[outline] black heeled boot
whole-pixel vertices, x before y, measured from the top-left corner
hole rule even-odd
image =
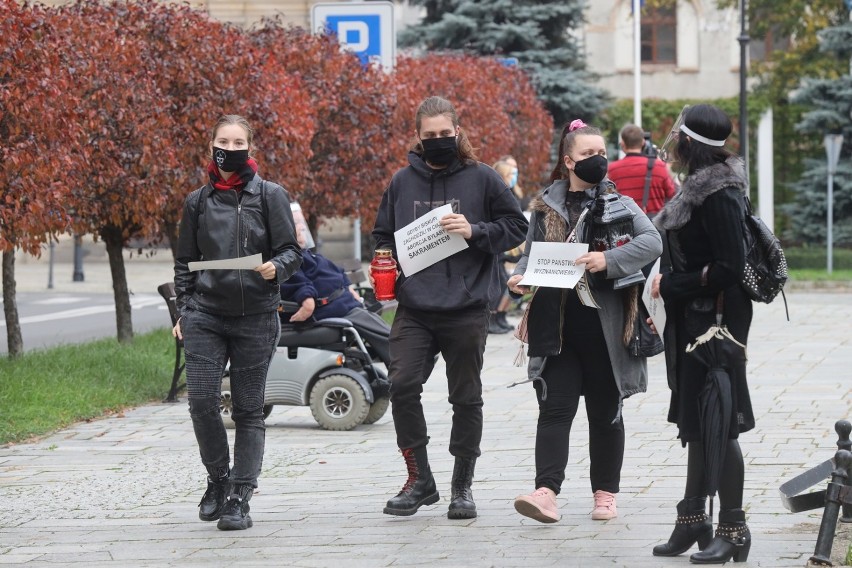
[[[448,515],[448,519],[470,519],[477,517],[476,507],[471,489],[474,473],[476,458],[472,457],[465,458],[456,456],[452,482],[451,502],[449,506]]]
[[[704,551],[690,555],[690,562],[697,564],[723,564],[732,559],[736,562],[745,562],[748,558],[751,542],[750,530],[745,522],[745,512],[741,509],[733,509],[719,511],[719,521],[714,538],[708,547]]]
[[[250,509],[249,502],[253,493],[253,486],[246,484],[239,484],[233,486],[231,493],[226,500],[220,517],[217,526],[218,530],[244,530],[253,526],[253,522],[249,514]]]
[[[705,512],[706,497],[691,497],[684,499],[677,504],[677,517],[675,527],[668,541],[653,548],[653,555],[670,557],[679,555],[691,548],[693,544],[698,543],[699,550],[704,550],[711,541],[713,534],[713,527]]]
[[[436,503],[439,499],[439,494],[428,461],[426,446],[416,448],[409,448],[401,450],[408,470],[408,479],[399,493],[388,501],[383,511],[386,514],[402,516],[414,515],[421,506]]]

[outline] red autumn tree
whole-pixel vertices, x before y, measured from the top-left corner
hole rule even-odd
[[[130,342],[133,336],[129,295],[124,264],[123,249],[131,237],[150,235],[156,232],[165,197],[163,192],[157,190],[164,171],[175,165],[167,150],[174,141],[166,100],[159,88],[155,71],[158,66],[144,42],[129,32],[147,25],[144,5],[118,2],[104,4],[91,0],[82,0],[76,3],[59,7],[52,11],[57,33],[53,43],[63,65],[74,70],[78,80],[69,86],[64,94],[77,102],[75,115],[66,127],[75,137],[72,153],[73,181],[68,184],[66,202],[72,214],[73,230],[79,234],[93,234],[104,241],[109,258],[116,308],[117,337],[120,342]]]
[[[387,127],[392,122],[393,106],[388,79],[381,70],[363,66],[353,54],[342,51],[334,37],[313,35],[301,28],[284,28],[276,20],[266,20],[262,28],[252,34],[252,42],[272,64],[299,78],[300,82],[311,98],[311,110],[316,120],[316,128],[310,140],[311,156],[306,169],[286,174],[289,187],[304,209],[313,228],[320,217],[350,216],[363,218],[364,226],[372,226],[376,210],[389,177],[401,163],[402,158],[388,143]]]
[[[0,0],[0,249],[2,253],[2,287],[9,356],[13,358],[23,354],[23,343],[16,301],[15,272],[15,250],[20,249],[30,254],[39,255],[43,244],[65,228],[67,218],[61,195],[63,189],[69,181],[70,167],[61,149],[67,144],[67,131],[61,127],[67,123],[67,109],[75,103],[64,95],[70,80],[69,70],[62,68],[58,54],[51,49],[51,40],[56,34],[43,7],[20,4],[13,0]]]
[[[455,106],[461,125],[466,131],[481,160],[489,165],[503,155],[511,154],[516,158],[528,182],[538,185],[544,181],[549,159],[549,149],[552,138],[552,119],[537,98],[527,76],[517,68],[508,67],[491,58],[451,55],[432,54],[424,57],[400,57],[394,74],[397,96],[397,112],[394,124],[394,137],[412,139],[414,132],[414,116],[418,105],[425,97],[436,95],[447,98]]]

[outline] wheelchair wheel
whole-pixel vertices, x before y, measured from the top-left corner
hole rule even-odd
[[[311,390],[309,402],[312,414],[319,425],[325,429],[335,431],[343,431],[350,430],[363,423],[370,409],[370,404],[368,404],[362,387],[352,378],[343,374],[333,374],[319,380]]]
[[[372,424],[374,423],[384,416],[390,404],[389,397],[383,397],[375,400],[375,402],[371,404],[368,413],[363,422],[363,424]]]

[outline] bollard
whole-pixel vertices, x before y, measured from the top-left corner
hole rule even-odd
[[[852,452],[845,450],[838,450],[834,459],[836,466],[832,473],[832,479],[829,483],[825,496],[825,506],[816,544],[814,555],[810,558],[810,562],[819,565],[832,566],[830,555],[836,529],[838,516],[841,506],[841,491],[845,494],[848,489],[849,474],[852,469]]]

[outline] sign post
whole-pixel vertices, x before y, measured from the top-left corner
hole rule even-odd
[[[836,172],[843,141],[843,134],[827,134],[824,138],[824,144],[826,149],[828,165],[827,200],[827,272],[831,275],[833,268],[833,179]]]
[[[396,37],[394,13],[394,3],[387,1],[320,3],[311,6],[311,29],[316,33],[336,33],[341,47],[356,54],[364,64],[380,64],[386,72],[391,72],[395,64],[396,48]]]

